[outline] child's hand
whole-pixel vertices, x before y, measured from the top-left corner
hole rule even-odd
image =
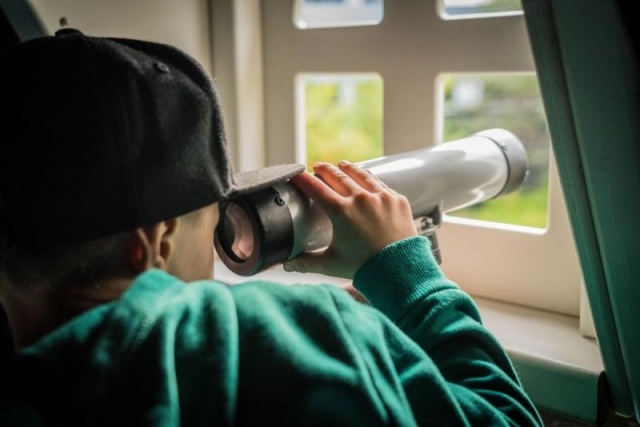
[[[333,224],[333,238],[327,249],[321,253],[305,253],[285,263],[284,267],[286,271],[315,272],[337,277],[352,278],[363,263],[387,245],[397,241],[417,234],[408,200],[390,188],[371,173],[349,162],[340,162],[337,167],[326,163],[317,163],[314,168],[316,177],[306,172],[290,180],[327,213]]]

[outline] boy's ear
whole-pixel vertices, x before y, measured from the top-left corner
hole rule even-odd
[[[127,244],[127,260],[135,275],[152,268],[156,268],[166,270],[167,263],[169,258],[173,252],[173,237],[178,226],[179,220],[175,217],[174,219],[163,221],[150,226],[137,228],[133,231]]]

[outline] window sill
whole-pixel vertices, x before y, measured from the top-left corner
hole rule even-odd
[[[554,413],[592,423],[596,423],[601,415],[598,411],[603,400],[602,391],[602,374],[604,370],[596,340],[582,336],[579,330],[579,318],[481,298],[474,298],[479,308],[485,326],[493,333],[506,349],[514,364],[524,388],[539,408]],[[280,266],[261,273],[249,279],[237,276],[229,270],[218,260],[215,267],[216,279],[226,283],[233,284],[249,280],[268,280],[287,284],[302,283],[312,284],[319,283],[344,284],[349,280],[332,278],[317,274],[285,273]]]
[[[602,389],[602,376],[604,368],[596,340],[582,336],[579,329],[579,318],[480,298],[474,298],[478,306],[485,325],[493,333],[506,349],[514,364],[524,388],[539,408],[550,412],[593,423],[598,422],[602,415],[600,406],[603,402]]]

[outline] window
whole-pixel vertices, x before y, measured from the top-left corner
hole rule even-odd
[[[505,196],[450,213],[455,216],[480,220],[540,228],[544,229],[547,224],[549,157],[550,139],[539,89],[535,74],[447,74],[440,75],[439,81],[443,96],[443,141],[452,141],[486,129],[501,128],[510,130],[521,140],[527,153],[529,170],[525,181],[517,191]]]
[[[303,140],[315,145],[329,144],[340,137],[311,136],[315,113],[305,106],[305,100],[333,93],[328,99],[347,99],[352,95],[340,94],[338,78],[372,76],[379,81],[381,123],[373,115],[370,124],[380,136],[383,155],[391,155],[439,144],[488,127],[512,127],[498,115],[484,122],[475,121],[446,103],[446,99],[470,103],[481,94],[484,99],[495,98],[495,93],[525,91],[527,100],[520,107],[527,136],[517,135],[528,142],[530,133],[539,136],[539,143],[528,154],[531,160],[541,161],[535,181],[541,185],[537,199],[543,206],[541,220],[533,221],[518,219],[516,225],[472,220],[447,214],[438,234],[445,273],[471,295],[577,316],[579,312],[581,275],[553,156],[544,140],[546,129],[538,104],[535,70],[523,17],[520,12],[497,16],[491,19],[443,19],[439,10],[442,1],[405,0],[384,3],[384,22],[376,26],[316,28],[312,31],[296,27],[291,20],[291,5],[284,2],[260,2],[264,81],[264,133],[267,165],[297,161],[312,162],[308,146],[299,144]],[[496,103],[508,114],[514,109],[507,95]]]
[[[384,8],[383,0],[296,0],[293,13],[293,20],[296,26],[301,29],[340,27],[351,26],[374,25],[378,24],[382,21]]]
[[[520,0],[442,0],[443,16],[447,18],[476,18],[480,16],[491,16],[502,15],[515,12],[520,13],[522,9]]]

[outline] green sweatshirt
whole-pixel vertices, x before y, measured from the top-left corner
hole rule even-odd
[[[330,285],[286,285],[258,282],[229,286],[211,280],[186,284],[157,269],[140,275],[121,299],[83,313],[18,354],[1,373],[0,425],[74,425],[209,426],[216,425],[376,426],[541,425],[539,416],[520,385],[510,361],[493,336],[482,325],[473,300],[444,277],[430,253],[428,240],[417,236],[392,244],[364,264],[354,277],[354,286],[366,296],[372,307],[355,301],[344,291]]]

